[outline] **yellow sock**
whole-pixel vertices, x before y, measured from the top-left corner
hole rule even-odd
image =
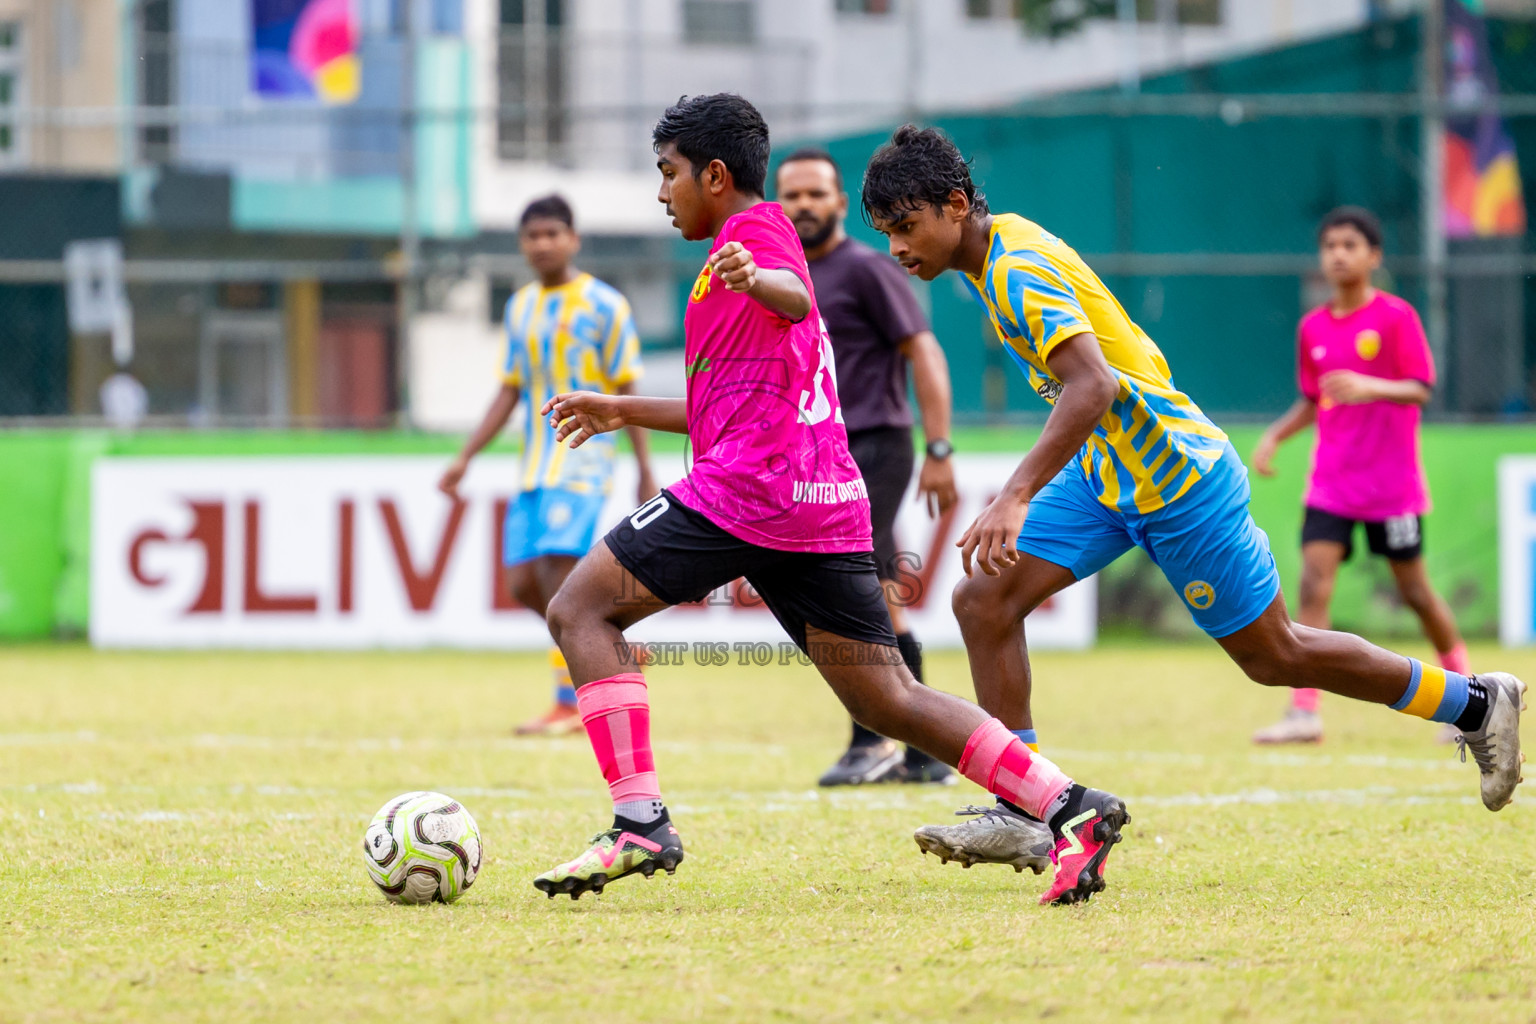
[[[567,664],[562,652],[557,646],[551,646],[548,658],[555,684],[555,699],[558,704],[572,706],[576,705],[576,696]]]

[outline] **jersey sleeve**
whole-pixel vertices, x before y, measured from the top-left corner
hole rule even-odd
[[[1307,337],[1307,321],[1303,320],[1297,330],[1297,361],[1298,387],[1302,395],[1316,404],[1320,397],[1319,374],[1315,360],[1312,358]]]
[[[877,254],[865,262],[860,291],[866,313],[886,343],[893,347],[906,338],[930,329],[928,321],[918,303],[905,271],[894,261],[882,255]]]
[[[615,294],[602,349],[602,361],[604,374],[610,386],[616,388],[639,379],[643,372],[640,356],[640,340],[634,324],[630,305],[622,295]]]
[[[760,269],[788,269],[795,273],[805,285],[809,293],[814,294],[809,272],[798,237],[786,217],[782,222],[763,216],[742,217],[734,226],[728,241],[736,241],[752,253],[753,260]],[[788,323],[788,318],[761,307],[766,313]]]
[[[504,311],[503,322],[503,329],[506,336],[506,352],[503,366],[502,384],[516,388],[523,388],[525,380],[523,366],[523,357],[525,352],[523,339],[515,335],[511,327],[516,299],[515,295],[509,299]]]
[[[1411,306],[1407,306],[1398,319],[1393,333],[1394,361],[1398,379],[1416,380],[1432,388],[1435,383],[1435,368],[1425,332],[1418,314]]]
[[[1010,318],[1022,337],[1043,362],[1059,344],[1078,334],[1092,331],[1092,326],[1071,284],[1061,272],[1044,257],[1034,253],[1024,254],[1008,254],[998,259],[1006,279],[1000,283],[1006,298]]]

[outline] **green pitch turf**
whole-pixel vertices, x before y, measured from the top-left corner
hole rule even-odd
[[[1082,781],[1122,793],[1135,817],[1106,874],[1110,887],[1084,908],[1037,907],[1044,879],[986,865],[967,870],[920,856],[909,833],[984,795],[972,785],[817,792],[813,782],[845,738],[841,711],[808,668],[664,668],[651,670],[658,768],[689,855],[675,877],[622,879],[597,898],[547,900],[528,883],[608,822],[607,795],[583,739],[514,741],[506,727],[541,708],[548,692],[543,657],[435,653],[346,655],[100,654],[82,648],[0,647],[0,1021],[809,1021],[1089,1020],[1528,1021],[1536,1011],[1536,796],[1493,816],[1477,803],[1475,770],[1432,742],[1434,727],[1376,708],[1324,699],[1330,735],[1321,748],[1257,752],[1246,736],[1281,710],[1281,696],[1245,683],[1214,647],[1111,647],[1087,656],[1040,655],[1036,709],[1045,750]],[[359,844],[368,818],[392,794],[430,787],[459,797],[480,821],[488,855],[478,883],[456,906],[392,907],[366,881]],[[1480,648],[1472,660],[1536,678],[1536,655]],[[930,676],[945,688],[969,691],[961,656],[931,654]]]

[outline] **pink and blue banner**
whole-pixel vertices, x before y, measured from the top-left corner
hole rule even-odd
[[[1516,236],[1525,234],[1527,221],[1517,158],[1513,141],[1496,111],[1463,116],[1449,116],[1446,125],[1444,161],[1444,216],[1447,236],[1454,238]],[[1480,0],[1446,0],[1447,47],[1446,97],[1454,111],[1458,104],[1474,104],[1498,95],[1498,80],[1489,50],[1487,27],[1482,14]]]
[[[359,31],[353,0],[250,0],[252,35],[252,90],[259,96],[276,99],[317,99],[328,104],[346,104],[356,100],[360,87],[360,66],[357,47]]]

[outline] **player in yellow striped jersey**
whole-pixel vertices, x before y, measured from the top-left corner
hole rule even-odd
[[[1258,683],[1315,687],[1462,728],[1478,762],[1484,806],[1497,811],[1508,803],[1520,778],[1519,721],[1524,683],[1504,673],[1468,677],[1383,650],[1355,636],[1300,625],[1290,620],[1267,539],[1249,516],[1247,471],[1223,433],[1175,386],[1165,357],[1074,250],[1038,225],[1012,214],[993,215],[971,178],[968,162],[942,132],[906,125],[875,153],[865,172],[862,195],[866,216],[889,240],[890,253],[912,274],[928,281],[954,269],[986,312],[1006,350],[1053,409],[1041,434],[997,496],[977,517],[959,541],[965,573],[953,596],[980,704],[1015,731],[1033,730],[1023,617],[1053,594],[1104,567],[1134,546],[1143,547],[1177,589],[1199,625]],[[918,830],[918,845],[951,860],[1018,862],[1007,835],[1029,836],[1032,827],[1018,807],[1000,806],[970,823]],[[1058,887],[1067,865],[1078,865],[1079,894],[1102,888],[1101,864],[1119,833],[1094,823],[1119,801],[1091,789],[1080,805],[1061,809],[1079,827],[1074,840],[1053,822]]]
[[[514,598],[542,616],[566,576],[589,548],[610,486],[615,450],[612,434],[603,435],[574,450],[556,442],[555,432],[537,411],[552,395],[579,390],[630,395],[641,372],[638,338],[627,301],[617,290],[572,265],[580,244],[571,209],[564,199],[554,194],[531,202],[521,216],[520,246],[539,279],[517,290],[503,313],[508,342],[501,387],[482,420],[440,481],[439,488],[453,497],[471,459],[500,433],[516,409],[524,448],[518,495],[508,508],[504,529],[504,556]],[[582,729],[568,670],[556,646],[550,648],[557,693],[554,706],[545,714],[518,727],[518,734],[558,734]],[[656,494],[644,429],[627,429],[639,468],[638,502],[644,503]]]

